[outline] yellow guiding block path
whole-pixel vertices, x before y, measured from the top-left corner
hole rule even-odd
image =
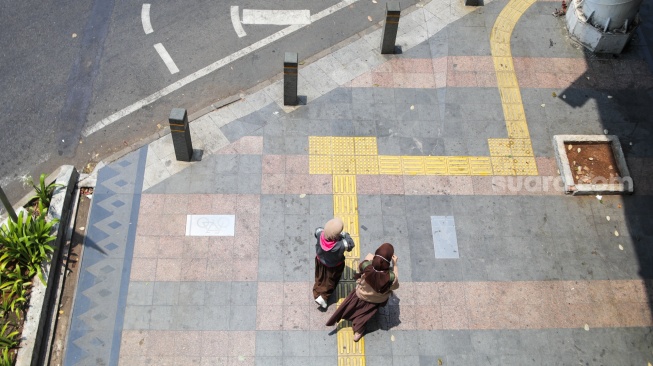
[[[517,22],[523,14],[536,0],[511,0],[500,13],[493,27],[490,39],[491,50],[508,134],[508,138],[488,138],[489,157],[467,156],[378,156],[377,137],[355,137],[309,136],[309,174],[333,174],[333,198],[334,216],[343,219],[345,232],[349,232],[357,245],[353,251],[346,253],[346,268],[336,290],[339,305],[355,287],[354,275],[358,268],[360,253],[356,175],[421,175],[425,176],[448,175],[480,176],[503,175],[538,175],[537,169],[520,92],[510,50],[510,37]],[[364,338],[357,343],[353,341],[353,332],[350,322],[341,321],[337,328],[338,366],[357,366],[366,364]]]

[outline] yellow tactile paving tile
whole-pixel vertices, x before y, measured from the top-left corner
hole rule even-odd
[[[528,127],[525,121],[511,121],[507,120],[506,125],[508,132],[508,136],[511,138],[515,138],[530,139],[530,135],[528,131]]]
[[[355,155],[374,155],[374,156],[378,155],[377,141],[376,137],[354,137]]]
[[[333,174],[356,174],[356,158],[352,155],[333,155],[332,160],[332,166]]]
[[[459,156],[461,157],[448,157],[448,175],[470,175],[469,157]]]
[[[356,175],[333,175],[333,194],[356,194]]]
[[[488,144],[491,156],[495,157],[496,156],[511,156],[511,150],[510,139],[496,139],[488,139]]]
[[[338,366],[365,366],[366,364],[366,359],[364,355],[348,356],[344,356],[344,355],[338,357]],[[364,340],[363,339],[359,342],[363,342]]]
[[[353,281],[343,281],[341,280],[336,288],[336,295],[338,299],[338,303],[339,303],[345,299],[349,294],[356,287],[356,283]]]
[[[521,95],[519,88],[502,88],[500,89],[499,90],[500,94],[502,103],[511,104],[523,104],[522,100]]]
[[[510,103],[503,103],[502,107],[504,115],[506,121],[517,121],[526,124],[525,112],[522,104]]]
[[[353,259],[357,261],[357,263],[360,257],[360,240],[359,236],[355,236],[350,234],[356,245],[355,246],[351,251],[347,252],[344,253],[346,259]]]
[[[439,156],[429,156],[425,157],[424,156],[425,175],[447,175],[448,172],[447,167],[447,157]]]
[[[379,163],[378,156],[374,155],[375,156],[369,155],[356,155],[355,158],[356,170],[356,174],[373,175],[379,174]]]
[[[521,1],[516,1],[513,7],[516,10],[523,14],[534,2],[535,1],[525,0],[519,0]]]
[[[379,164],[379,174],[394,175],[402,175],[403,173],[401,162],[401,156],[378,156]]]
[[[341,218],[342,219],[344,224],[344,229],[342,230],[348,233],[353,237],[357,237],[359,236],[358,219],[358,214],[353,214],[355,215],[336,215],[336,216]]]
[[[355,151],[354,142],[354,137],[332,137],[332,147],[334,155],[354,155]]]
[[[491,46],[491,51],[493,56],[511,56],[510,44],[506,43],[493,43]]]
[[[491,41],[502,44],[509,45],[510,41],[510,38],[511,34],[504,30],[500,30],[498,29],[493,31],[491,37]]]
[[[493,57],[493,61],[495,66],[495,70],[497,71],[510,72],[514,72],[514,67],[513,62],[511,57],[508,57],[503,56],[499,57]]]
[[[534,157],[515,157],[513,160],[513,164],[515,172],[515,175],[538,175],[537,165]]]
[[[332,136],[309,136],[309,155],[332,155]]]
[[[357,258],[346,258],[345,261],[345,267],[344,272],[343,272],[341,281],[354,281],[354,274],[357,272],[358,268],[358,264],[359,262]],[[355,244],[358,245],[358,243]]]
[[[332,157],[329,155],[309,155],[309,174],[332,174],[333,170],[332,169]]]
[[[337,336],[338,338],[337,342],[338,344],[338,356],[359,356],[364,356],[364,340],[362,339],[358,342],[354,342],[353,339],[354,333],[349,322],[341,322],[338,326]]]
[[[497,79],[497,81],[499,88],[513,88],[518,87],[518,84],[516,76],[514,72],[502,71],[498,71],[498,69],[496,73]]]
[[[489,176],[493,174],[491,159],[490,157],[469,157],[470,167],[470,175],[479,176]]]
[[[403,174],[406,175],[425,175],[424,157],[420,156],[402,156],[401,158],[402,162]]]
[[[531,141],[530,139],[511,139],[512,144],[511,146],[512,156],[519,157],[534,157]]]
[[[357,196],[354,194],[344,194],[340,195],[333,195],[333,207],[335,216],[346,215],[354,215],[358,214],[357,200]]]
[[[515,175],[515,171],[513,161],[513,159],[509,157],[492,157],[492,166],[494,175],[500,176],[505,175]]]

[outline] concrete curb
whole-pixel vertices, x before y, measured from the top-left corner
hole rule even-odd
[[[34,277],[32,281],[33,285],[28,309],[26,314],[20,346],[15,365],[19,366],[34,365],[43,365],[49,349],[48,339],[50,339],[53,328],[52,315],[57,310],[58,299],[52,298],[60,291],[59,284],[60,259],[63,246],[66,242],[67,227],[71,216],[72,209],[71,205],[74,191],[79,175],[76,169],[72,166],[61,166],[55,182],[64,185],[54,190],[47,220],[58,219],[58,223],[53,226],[53,233],[56,233],[57,238],[54,244],[55,249],[50,262],[43,265],[43,274],[47,282],[47,286],[42,284],[38,277]]]

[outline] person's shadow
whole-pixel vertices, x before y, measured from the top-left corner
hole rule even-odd
[[[379,330],[389,330],[401,324],[400,313],[400,298],[396,296],[396,292],[393,292],[385,306],[380,307],[376,315],[367,323],[366,332],[369,333]]]

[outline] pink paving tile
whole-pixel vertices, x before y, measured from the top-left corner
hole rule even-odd
[[[232,357],[253,357],[255,354],[255,344],[256,344],[254,331],[233,331],[229,333],[229,346]]]
[[[154,281],[156,277],[157,259],[151,258],[133,258],[130,276],[130,281]]]
[[[260,215],[260,195],[247,195],[241,194],[237,196],[236,210],[236,214],[243,214]]]
[[[283,305],[283,330],[309,330],[310,328],[309,311],[316,311],[314,307],[305,305],[301,306],[291,305]]]
[[[437,285],[437,290],[439,294],[440,300],[441,305],[460,306],[465,306],[466,303],[465,298],[465,288],[462,283],[454,282],[438,282]]]
[[[357,193],[360,194],[377,195],[381,193],[380,180],[379,175],[356,175],[356,185]]]
[[[206,281],[219,281],[223,282],[228,281],[234,281],[234,276],[233,269],[235,265],[233,259],[229,258],[231,259],[225,261],[219,260],[213,260],[207,264],[206,271]]]
[[[139,214],[149,214],[156,213],[160,213],[164,203],[165,195],[161,194],[142,194],[141,197],[140,207]]]
[[[404,305],[399,306],[387,305],[389,316],[388,314],[390,326],[394,330],[409,330],[416,329],[416,310],[418,306],[410,305],[402,306]]]
[[[470,72],[477,71],[474,60],[474,57],[466,56],[448,56],[448,66],[447,70],[450,72]]]
[[[446,73],[448,69],[448,58],[446,57],[439,57],[437,58],[433,58],[432,61],[432,68],[434,73]]]
[[[566,73],[573,72],[579,75],[587,71],[588,66],[584,58],[551,58],[549,59],[545,59],[545,64],[549,63],[548,64],[549,70],[558,74],[562,73]],[[612,66],[609,67],[612,69]]]
[[[209,237],[186,237],[186,239],[183,243],[183,250],[182,257],[187,258],[206,258],[208,255]]]
[[[497,83],[496,73],[494,72],[478,72],[476,75],[477,83],[479,87],[497,87],[498,81]]]
[[[374,72],[383,73],[392,73],[393,71],[393,60],[389,60],[389,61],[383,63],[379,65],[373,69]]]
[[[153,341],[149,336],[151,332],[140,330],[123,330],[121,340],[120,356],[145,356],[149,343]]]
[[[477,87],[478,85],[476,78],[476,72],[449,71],[447,74],[447,86],[454,87]]]
[[[645,282],[638,280],[614,280],[610,282],[611,292],[615,301],[622,302],[635,303],[633,302],[646,303],[648,300],[648,296],[646,291]]]
[[[285,194],[305,194],[311,190],[310,180],[310,175],[306,174],[285,174]]]
[[[281,173],[285,172],[285,155],[262,155],[262,174],[272,174]]]
[[[326,327],[326,323],[331,316],[335,313],[336,309],[335,304],[331,304],[326,311],[324,311],[317,309],[317,305],[313,306],[314,307],[309,306],[309,330],[329,331],[330,327]]]
[[[284,297],[284,283],[280,282],[258,282],[257,293],[257,306],[263,306],[267,304],[283,305]]]
[[[215,365],[224,366],[230,366],[232,361],[233,357],[201,357],[199,366],[217,366]]]
[[[244,235],[245,236],[259,236],[259,214],[244,213],[242,214],[236,215],[235,222],[235,235],[238,236]]]
[[[486,305],[484,306],[470,306],[468,309],[468,313],[469,325],[471,329],[500,329],[504,327],[498,326],[496,319],[497,309],[496,305]]]
[[[555,158],[537,157],[535,159],[539,175],[544,176],[552,176],[559,175],[557,171],[558,170],[557,165]]]
[[[188,205],[187,214],[213,214],[212,207],[212,199],[211,195],[205,194],[194,194],[192,195],[188,195]]]
[[[224,331],[206,331],[202,333],[202,337],[200,343],[201,347],[200,354],[203,357],[228,357],[232,355],[228,346],[230,343],[229,339],[230,337],[230,332]]]
[[[402,305],[416,305],[415,288],[420,284],[413,282],[402,282],[399,289],[398,289],[393,292],[393,296],[395,296],[400,299]]]
[[[395,86],[394,85],[394,78],[392,73],[380,72],[373,72],[371,75],[371,79],[372,85],[370,86],[377,87],[384,87],[386,88]]]
[[[181,262],[180,281],[206,281],[207,276],[207,272],[208,258],[184,258],[180,260]]]
[[[471,176],[449,176],[449,185],[451,194],[462,195],[471,195],[474,193],[473,188],[473,184]]]
[[[371,73],[368,72],[361,75],[355,78],[350,82],[350,86],[353,87],[371,87],[372,85],[372,78]]]
[[[566,302],[570,304],[587,303],[591,303],[609,301],[614,297],[611,290],[611,286],[609,281],[566,281],[563,289]]]
[[[442,329],[469,329],[469,318],[467,312],[467,307],[463,306],[461,307],[457,306],[443,305],[440,308],[441,313],[442,325],[441,324]]]
[[[135,239],[133,257],[136,258],[157,258],[159,237],[153,236],[143,236],[137,235]]]
[[[256,312],[257,310],[256,330],[283,330],[284,314],[283,316],[284,306],[280,305],[257,305]]]
[[[484,176],[473,176],[472,179],[473,191],[474,189],[474,195],[492,195],[496,194],[494,185],[493,184],[494,177]]]
[[[213,194],[215,195],[211,195],[212,203],[212,214],[235,214],[237,195]]]
[[[177,366],[198,365],[202,364],[201,363],[201,357],[199,356],[178,356],[174,357],[174,365]]]
[[[434,75],[435,85],[436,83],[436,88],[442,88],[447,86],[447,73],[445,72],[436,72]]]
[[[314,194],[330,194],[333,192],[332,187],[332,175],[321,174],[319,175],[310,175],[309,178],[310,186],[309,193]]]
[[[160,235],[160,229],[163,224],[162,219],[160,214],[145,214],[141,213],[139,216],[137,226],[137,235],[146,236]]]
[[[620,316],[621,322],[620,326],[633,327],[648,327],[653,326],[653,319],[651,315],[650,305],[643,303],[629,303],[625,302],[615,304],[616,309]]]
[[[436,86],[435,75],[431,74],[409,73],[405,73],[406,77],[410,87],[415,88],[427,89],[428,88],[435,88]]]
[[[313,283],[309,282],[285,282],[283,286],[284,300],[283,305],[305,306],[313,303],[312,290]]]
[[[174,356],[176,353],[176,347],[174,342],[174,338],[176,335],[176,331],[151,331],[150,336],[153,342],[149,342],[147,350],[147,355],[155,357],[158,359],[162,356]]]
[[[235,238],[233,237],[223,236],[225,237],[210,237],[208,244],[208,256],[215,259],[217,261],[231,261],[234,255],[234,244]]]
[[[234,259],[233,262],[232,275],[233,281],[253,281],[257,280],[258,270],[258,258],[247,258],[245,259]]]
[[[517,79],[518,81],[518,85],[522,88],[538,88],[538,83],[537,79],[536,72],[532,70],[528,70],[526,71],[522,71],[516,72]]]
[[[309,160],[307,155],[286,155],[286,174],[309,174]]]
[[[186,247],[186,243],[191,241],[190,237],[181,236],[179,237],[167,236],[159,237],[158,252],[158,258],[180,258],[184,256],[184,252],[187,248]]]
[[[262,174],[261,191],[262,194],[285,194],[286,189],[285,174]]]
[[[433,73],[433,66],[432,59],[424,59],[404,58],[392,59],[391,61],[394,73]]]
[[[161,211],[165,214],[187,214],[188,208],[189,195],[183,194],[167,194],[165,196],[164,203]]]
[[[176,236],[184,236],[186,231],[187,215],[185,214],[169,214],[165,215],[161,215],[161,224],[159,228],[160,235],[165,236],[165,235]]]
[[[178,259],[173,259],[161,258],[157,260],[156,273],[156,281],[180,281],[181,277],[181,261]]]
[[[528,304],[545,304],[548,306],[558,303],[562,303],[564,296],[563,284],[559,281],[528,281],[520,283],[521,290],[520,291],[523,297],[523,303]]]
[[[414,284],[413,291],[415,301],[415,305],[421,306],[419,305],[433,306],[441,304],[440,297],[440,293],[438,289],[439,283],[435,282],[419,282]],[[400,284],[400,289],[404,286],[404,282]]]
[[[119,365],[147,365],[151,360],[152,359],[145,356],[134,356],[122,355],[122,353],[119,357]]]
[[[233,357],[229,358],[229,366],[255,366],[256,364],[256,357],[252,356],[248,356],[250,357]]]
[[[234,259],[243,259],[258,258],[258,252],[259,248],[258,237],[248,236],[242,236],[240,237],[236,237],[234,241],[235,245],[234,255]]]
[[[562,314],[567,328],[582,328],[586,324],[593,328],[594,327],[598,327],[601,322],[597,321],[596,317],[595,304],[567,304],[564,313]]]
[[[555,73],[547,72],[536,72],[536,79],[538,84],[540,88],[557,88],[560,86],[560,82],[559,82]]]
[[[404,194],[403,176],[378,175],[379,179],[381,194]]]
[[[414,306],[415,316],[415,323],[416,329],[421,330],[431,330],[442,329],[442,320],[440,306]],[[403,303],[401,306],[402,310],[404,309]]]
[[[467,305],[471,308],[481,307],[485,307],[496,302],[496,294],[495,285],[491,282],[464,282],[465,293],[465,297]]]
[[[519,306],[522,308],[522,317],[520,323],[520,328],[531,329],[554,328],[564,327],[563,321],[564,319],[557,307],[553,307],[549,304],[523,304]]]
[[[392,74],[393,82],[393,86],[397,88],[410,88],[414,87],[412,84],[412,78],[406,73],[394,73]]]

